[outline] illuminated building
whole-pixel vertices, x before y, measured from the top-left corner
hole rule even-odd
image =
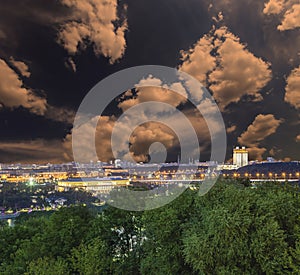
[[[237,165],[235,166],[240,167],[248,165],[248,151],[245,147],[239,148],[241,147],[237,147],[233,149],[233,165]]]
[[[104,193],[102,194],[109,193],[114,187],[127,186],[128,186],[130,182],[128,178],[116,177],[105,177],[103,178],[71,178],[64,180],[62,180],[58,181],[56,188],[57,191],[67,191],[74,188],[75,189],[80,189],[89,192],[97,194],[98,193]]]

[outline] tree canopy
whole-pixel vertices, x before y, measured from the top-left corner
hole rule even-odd
[[[179,197],[166,206],[150,211],[138,212],[121,210],[109,206],[99,213],[83,206],[78,206],[63,208],[47,216],[34,216],[17,220],[13,228],[0,223],[0,274],[147,274],[300,274],[300,205],[299,188],[285,184],[265,183],[254,188],[244,182],[221,180],[206,195],[200,196],[195,189],[188,189]]]

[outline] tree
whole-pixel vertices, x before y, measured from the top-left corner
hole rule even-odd
[[[107,248],[102,240],[99,237],[92,240],[86,244],[82,244],[78,247],[73,249],[70,258],[71,265],[74,272],[78,272],[80,274],[87,275],[110,274],[112,273],[112,257],[107,254]]]
[[[192,274],[192,268],[184,261],[182,237],[183,224],[188,221],[193,210],[193,204],[195,193],[189,190],[188,190],[179,197],[168,205],[160,208],[145,212],[143,216],[143,221],[145,228],[146,240],[144,246],[144,256],[141,262],[141,274]]]
[[[113,261],[113,269],[115,273],[132,274],[139,274],[140,261],[142,250],[142,244],[143,234],[141,217],[143,213],[123,210],[109,206],[95,219],[87,237],[88,241],[99,236],[107,248],[107,256],[109,255]]]
[[[289,246],[293,247],[293,243],[288,241],[295,238],[295,231],[291,221],[295,222],[295,214],[300,212],[296,208],[299,202],[298,196],[272,190],[246,188],[233,184],[221,186],[217,184],[207,196],[197,198],[195,205],[195,214],[185,226],[183,242],[185,259],[199,274],[280,274],[286,274],[295,270],[291,264],[291,254],[289,250]],[[284,221],[283,216],[289,210],[293,215]]]
[[[55,259],[46,257],[44,258],[40,258],[34,261],[33,261],[29,264],[27,272],[25,272],[25,275],[54,275],[52,274],[59,275],[66,275],[70,274],[68,265],[66,261],[61,258]]]

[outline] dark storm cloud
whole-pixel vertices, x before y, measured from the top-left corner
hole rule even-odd
[[[7,163],[13,162],[14,163],[18,162],[33,163],[43,163],[41,164],[50,163],[59,163],[62,161],[68,161],[65,155],[65,149],[63,146],[62,140],[48,140],[38,139],[36,140],[24,140],[10,141],[6,142],[4,141],[0,141],[0,162]]]
[[[247,43],[249,50],[271,62],[275,71],[284,71],[295,63],[300,61],[298,53],[299,53],[300,44],[299,27],[291,31],[279,31],[277,28],[281,21],[281,15],[268,15],[264,13],[265,8],[265,4],[269,2],[268,0],[263,1],[259,0],[247,0],[243,1],[235,0],[215,0],[211,12],[213,14],[217,14],[217,12],[222,11],[224,17],[223,21],[229,28],[232,32],[240,37],[242,42]]]
[[[24,37],[30,38],[32,30],[33,30],[42,26],[49,32],[50,28],[56,27],[59,21],[67,19],[70,12],[56,1],[23,0],[14,0],[16,1],[2,0],[0,7],[0,31],[2,35],[0,35],[1,43],[1,54],[7,57],[13,54],[22,44]]]
[[[253,122],[259,114],[271,114],[278,119],[285,119],[272,135],[268,136],[258,145],[266,149],[266,155],[271,149],[277,158],[288,156],[299,159],[299,155],[294,148],[299,148],[297,124],[299,120],[299,109],[290,107],[297,104],[292,98],[297,98],[297,89],[293,88],[292,74],[300,64],[300,41],[299,28],[279,30],[278,26],[283,24],[286,14],[264,14],[265,5],[270,0],[218,0],[214,1],[204,0],[181,1],[177,0],[163,0],[144,1],[129,0],[119,1],[118,12],[121,22],[127,22],[128,30],[121,34],[120,47],[112,54],[104,47],[99,48],[100,56],[95,55],[95,39],[91,24],[93,16],[84,9],[78,10],[79,4],[87,5],[96,1],[63,1],[68,5],[63,5],[61,1],[19,0],[2,0],[0,7],[0,58],[14,70],[22,83],[21,89],[34,89],[35,96],[45,98],[49,107],[43,116],[28,112],[30,108],[24,104],[10,112],[7,108],[0,109],[1,122],[5,129],[5,133],[1,133],[0,139],[5,143],[5,148],[0,155],[15,156],[14,159],[27,160],[32,152],[34,159],[42,158],[43,150],[37,149],[38,153],[34,153],[36,148],[46,146],[49,138],[53,139],[62,144],[61,150],[56,150],[52,159],[67,160],[60,152],[67,149],[70,158],[70,126],[76,109],[87,92],[98,82],[110,74],[125,68],[137,65],[154,64],[176,67],[180,65],[180,51],[190,49],[211,30],[213,23],[218,30],[224,25],[233,36],[238,37],[240,46],[256,58],[251,61],[260,59],[262,64],[272,64],[260,71],[261,85],[253,86],[256,94],[261,94],[260,102],[254,102],[250,90],[237,82],[239,88],[234,90],[238,95],[247,93],[237,101],[220,91],[218,95],[228,107],[228,112],[224,113],[225,122],[228,127],[228,148],[232,147]],[[71,21],[81,22],[76,27],[87,26],[88,35],[79,36],[79,40],[72,40],[73,36],[59,36]],[[210,70],[214,67],[214,54],[220,54],[208,48],[208,52],[203,51],[203,57]],[[228,71],[217,70],[213,82],[219,87],[228,77]],[[19,149],[14,143],[8,144],[7,139],[19,140],[22,145]],[[71,53],[66,45],[80,46]],[[107,116],[111,116],[117,108],[107,109]],[[90,16],[80,21],[80,11]],[[27,139],[35,139],[37,144],[31,146]],[[239,56],[232,54],[238,65]],[[127,12],[122,12],[123,6],[128,6]],[[32,149],[24,154],[25,146]],[[269,70],[272,71],[272,79],[269,79]],[[239,75],[238,68],[233,75]],[[251,65],[250,72],[256,71]],[[225,55],[229,61],[231,55]],[[251,79],[250,83],[254,83],[256,79]],[[119,29],[117,24],[113,31]],[[65,44],[72,41],[76,44]],[[14,65],[13,61],[21,62]],[[27,71],[23,64],[29,67]],[[224,61],[218,60],[219,65]]]

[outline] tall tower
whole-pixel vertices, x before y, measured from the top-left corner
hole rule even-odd
[[[237,167],[241,167],[247,165],[248,165],[248,151],[245,147],[239,148],[241,147],[235,147],[233,150],[233,164],[237,166]]]

